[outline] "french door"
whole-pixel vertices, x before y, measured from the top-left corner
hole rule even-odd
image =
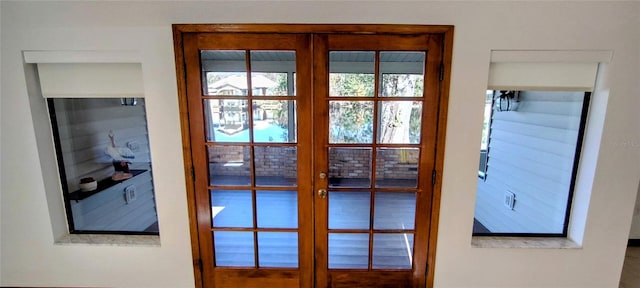
[[[284,33],[211,31],[179,34],[176,39],[179,84],[184,97],[182,110],[188,168],[192,181],[190,201],[194,258],[198,270],[196,276],[203,287],[425,287],[428,278],[427,263],[432,264],[435,239],[432,215],[436,164],[444,37],[440,34],[417,33],[357,35],[340,33]]]

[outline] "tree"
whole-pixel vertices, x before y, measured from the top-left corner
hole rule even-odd
[[[381,105],[380,118],[381,125],[380,130],[380,143],[410,143],[410,125],[412,113],[412,101],[386,101]],[[415,80],[407,74],[385,74],[383,77],[382,90],[382,95],[389,96],[413,96],[415,92]]]
[[[354,101],[334,101],[330,106],[330,141],[336,143],[371,143],[373,131],[373,102],[355,98]],[[419,102],[409,101],[381,101],[382,105],[379,106],[379,138],[381,143],[419,143],[421,125],[420,121],[422,109]],[[329,78],[330,84],[330,96],[336,96],[370,97],[374,95],[374,74],[331,73]],[[402,74],[383,74],[380,87],[380,96],[402,96],[406,97],[423,96],[423,82],[422,75]]]

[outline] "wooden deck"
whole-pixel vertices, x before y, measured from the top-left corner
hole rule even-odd
[[[370,192],[333,192],[329,191],[329,268],[340,269],[368,269],[369,246]],[[415,194],[406,192],[376,192],[375,197],[373,229],[378,230],[406,230],[401,233],[373,233],[373,269],[412,269],[413,236],[415,207]],[[258,267],[298,267],[298,249],[297,232],[291,232],[272,232],[214,231],[214,238],[216,253],[215,257],[217,266],[253,267],[255,263],[254,252],[254,237],[258,236]],[[257,228],[298,228],[297,191],[264,191],[256,190]],[[250,190],[211,190],[211,202],[214,228],[228,228],[232,227],[253,228],[252,194]]]

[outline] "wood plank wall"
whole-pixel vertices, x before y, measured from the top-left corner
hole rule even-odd
[[[151,175],[151,171],[147,171],[90,197],[79,201],[71,201],[75,228],[79,230],[129,231],[143,231],[152,224],[157,221]],[[127,204],[124,193],[125,188],[133,185],[136,190],[136,199]]]

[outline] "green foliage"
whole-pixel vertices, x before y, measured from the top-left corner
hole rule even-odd
[[[330,96],[348,96],[371,97],[374,95],[374,75],[372,74],[339,73],[330,73],[329,78]]]
[[[371,143],[373,131],[373,105],[371,101],[342,101],[333,103],[330,108],[330,141],[340,143]],[[404,142],[419,143],[420,139],[422,106],[417,102],[413,102],[410,112],[397,108],[387,109],[379,113],[410,113],[409,123],[405,123],[407,118],[399,115],[380,115],[380,121],[392,121],[383,123],[385,129],[392,129],[387,132],[392,134],[389,139],[399,139],[395,134],[408,135],[408,140],[394,140]],[[340,73],[331,73],[329,79],[330,96],[339,96],[370,97],[375,93],[375,78],[373,74]],[[423,93],[423,75],[399,74],[383,74],[380,94],[390,96],[421,97]],[[386,102],[397,107],[401,102]]]
[[[371,143],[373,131],[373,105],[372,101],[331,101],[329,111],[330,119],[330,142],[337,143]]]

